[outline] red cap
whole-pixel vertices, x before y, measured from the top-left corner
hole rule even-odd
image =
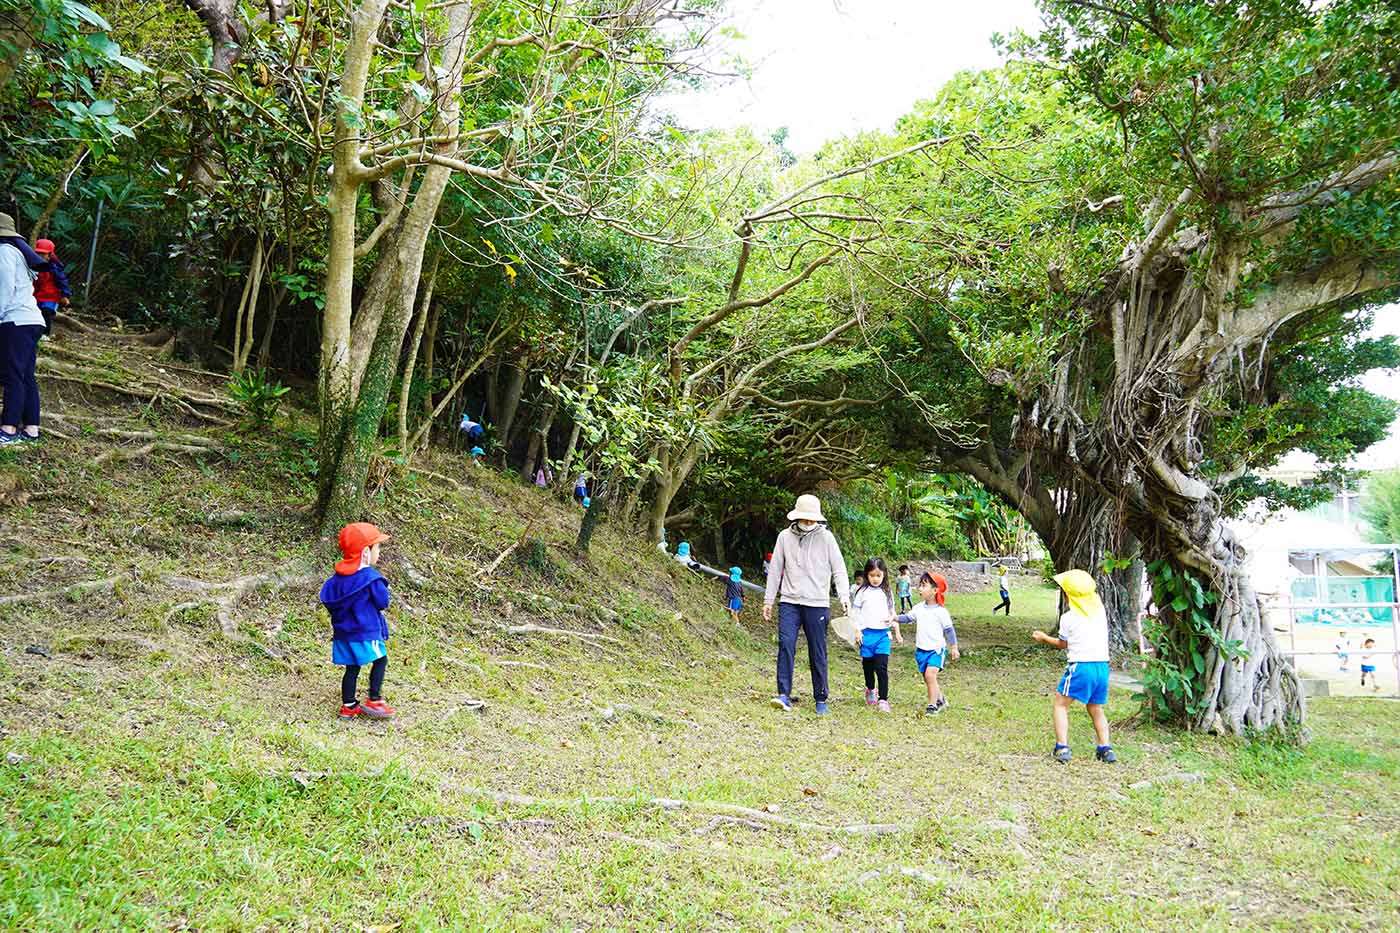
[[[929,575],[935,586],[935,600],[937,605],[941,606],[945,605],[945,596],[948,586],[946,578],[940,574],[934,573],[930,573]]]
[[[37,252],[47,252],[51,253],[55,251],[55,245],[53,241],[48,239],[37,239],[34,247]]]
[[[378,543],[389,540],[389,536],[384,534],[374,524],[361,522],[348,524],[340,532],[338,541],[340,550],[344,559],[335,565],[336,574],[349,575],[356,573],[360,568],[361,556],[364,549]]]

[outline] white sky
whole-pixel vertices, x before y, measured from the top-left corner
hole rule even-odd
[[[787,146],[797,153],[814,151],[826,140],[858,130],[888,128],[918,100],[929,97],[958,70],[996,66],[1001,61],[990,43],[991,34],[1036,29],[1041,19],[1031,0],[731,0],[730,24],[743,35],[728,45],[753,68],[752,77],[669,100],[666,105],[686,124],[694,128],[751,126],[766,135],[785,125],[790,130]],[[1400,466],[1400,434],[1394,427],[1389,438],[1368,450],[1354,465],[1365,470]],[[1369,390],[1400,399],[1400,372],[1378,370],[1363,380]],[[1400,305],[1378,311],[1374,333],[1400,335]],[[1304,469],[1312,458],[1294,453],[1285,465]]]
[[[975,0],[971,3],[948,0],[731,0],[728,22],[744,36],[728,44],[755,70],[751,80],[735,79],[727,85],[677,99],[670,106],[683,122],[694,127],[733,127],[746,124],[767,133],[786,125],[790,130],[788,145],[795,152],[811,152],[826,140],[858,129],[889,128],[916,100],[929,97],[959,69],[995,66],[1000,62],[989,41],[992,33],[1035,28],[1040,20],[1032,0]]]

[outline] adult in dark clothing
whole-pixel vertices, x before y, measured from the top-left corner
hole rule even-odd
[[[38,258],[18,234],[9,214],[0,213],[0,384],[4,391],[3,406],[0,410],[0,446],[39,440],[40,400],[35,372],[38,341],[46,328],[34,296],[34,272],[27,256]],[[46,270],[49,263],[39,260],[39,266]]]

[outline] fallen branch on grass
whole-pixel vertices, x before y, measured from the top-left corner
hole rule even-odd
[[[832,825],[809,822],[729,803],[665,798],[639,798],[591,797],[584,799],[544,798],[467,786],[456,786],[452,788],[467,795],[487,799],[502,804],[522,806],[545,806],[566,809],[584,804],[604,804],[625,807],[639,805],[669,811],[681,810],[709,815],[733,816],[763,824],[812,833],[860,835],[884,835],[910,831],[914,825],[887,823]]]
[[[125,576],[119,574],[97,580],[85,581],[57,588],[29,593],[16,594],[0,597],[0,606],[12,605],[64,596],[87,595],[102,592],[111,592]]]

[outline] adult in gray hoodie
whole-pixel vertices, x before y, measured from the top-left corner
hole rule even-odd
[[[780,533],[774,548],[767,580],[763,610],[764,620],[771,620],[774,602],[778,604],[777,694],[771,702],[774,707],[787,711],[793,709],[790,698],[798,629],[806,636],[816,713],[828,713],[827,660],[826,629],[831,609],[831,592],[834,583],[844,609],[849,614],[849,590],[847,572],[837,541],[826,525],[818,498],[813,495],[801,495],[787,517],[792,525]]]

